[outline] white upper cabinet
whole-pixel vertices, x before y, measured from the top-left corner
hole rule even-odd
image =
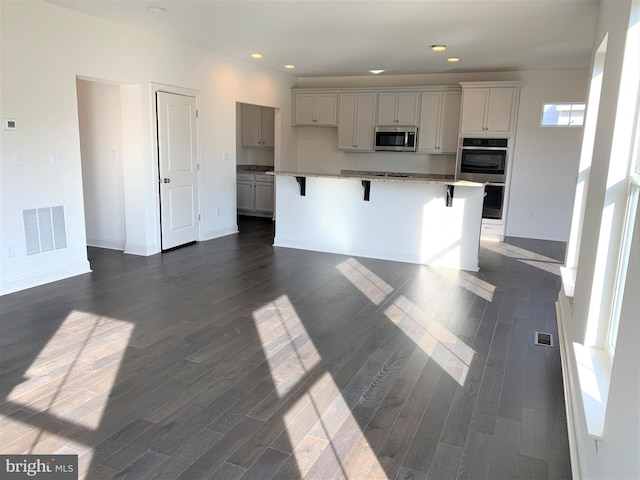
[[[419,92],[380,92],[378,98],[378,104],[377,125],[403,125],[414,126],[418,124],[419,96]]]
[[[261,114],[261,118],[262,146],[265,147],[273,147],[275,142],[274,143],[275,133],[275,109],[270,107],[262,107]]]
[[[295,113],[293,120],[295,126],[337,126],[337,93],[294,93]]]
[[[241,134],[242,147],[273,147],[274,143],[274,124],[275,112],[273,108],[249,104],[241,104],[241,123],[242,127]]]
[[[463,88],[462,101],[462,108],[460,126],[460,134],[509,135],[514,133],[516,120],[519,91],[519,86],[478,86],[478,83],[468,84],[462,83]]]
[[[460,110],[461,95],[460,91],[446,92],[430,91],[421,93],[420,102],[420,120],[418,126],[418,151],[429,153],[456,153],[457,144]]]
[[[376,104],[377,95],[374,93],[340,93],[339,98],[338,146],[339,150],[362,151],[373,151],[374,132],[375,126]]]

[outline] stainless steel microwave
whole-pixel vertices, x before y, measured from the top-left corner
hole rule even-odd
[[[414,152],[417,146],[417,127],[413,126],[379,126],[375,128],[375,140],[374,151]]]

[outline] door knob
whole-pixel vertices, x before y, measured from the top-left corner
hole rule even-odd
[[[163,183],[170,183],[171,180],[168,178],[164,178],[163,181]]]

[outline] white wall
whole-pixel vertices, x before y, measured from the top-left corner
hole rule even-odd
[[[77,80],[78,98],[78,110],[86,235],[88,245],[105,248],[124,250],[125,239],[124,175],[122,161],[122,136],[120,87],[116,85],[82,80]]]
[[[582,133],[582,128],[543,128],[539,126],[543,102],[577,102],[586,100],[588,69],[565,69],[559,70],[513,72],[491,72],[456,74],[438,74],[354,77],[301,78],[296,87],[318,88],[456,85],[465,81],[490,81],[513,80],[522,82],[517,132],[512,160],[511,190],[506,228],[506,235],[544,239],[566,241],[568,237]],[[376,153],[347,153],[337,150],[337,128],[317,127],[295,127],[298,144],[298,166],[300,170],[328,173],[337,173],[342,169],[377,170],[429,173],[455,173],[455,157],[451,155],[398,154]]]
[[[528,71],[523,77],[524,84],[521,92],[513,166],[511,180],[509,208],[506,235],[511,236],[566,241],[569,235],[570,219],[573,203],[583,129],[579,128],[540,127],[543,102],[585,102],[588,77],[588,70],[564,70],[560,71]]]
[[[578,379],[575,354],[571,346],[574,342],[589,347],[588,319],[591,315],[592,298],[603,298],[600,289],[593,290],[595,265],[599,248],[600,230],[607,187],[607,180],[612,151],[618,102],[633,102],[633,98],[619,97],[625,41],[630,15],[631,0],[601,0],[593,54],[606,37],[607,43],[600,106],[597,122],[591,169],[588,186],[583,232],[580,246],[572,308],[562,307],[569,304],[564,288],[559,297],[560,312],[559,325],[567,347],[563,353],[563,363],[566,379],[565,388],[570,404],[578,406],[570,409],[568,416],[573,458],[580,470],[581,478],[598,479],[640,479],[640,364],[640,324],[639,320],[640,301],[640,209],[637,213],[631,254],[608,393],[604,423],[603,438],[597,441],[589,435]]]
[[[144,33],[36,0],[0,2],[2,71],[1,76],[2,117],[16,118],[18,129],[12,132],[2,131],[1,197],[0,294],[89,271],[86,249],[76,83],[76,76],[127,85],[121,89],[123,112],[123,158],[127,241],[140,253],[156,253],[159,248],[159,220],[157,190],[157,167],[153,147],[153,104],[151,83],[179,86],[201,92],[201,207],[203,240],[236,231],[235,183],[236,101],[278,107],[276,131],[276,165],[284,169],[294,169],[296,164],[296,142],[290,124],[291,98],[290,89],[296,80],[291,76],[241,63],[166,39]],[[34,258],[26,258],[21,222],[21,208],[60,204],[66,205],[68,248]],[[62,152],[63,166],[50,165],[50,152]],[[15,167],[12,163],[14,153],[22,154],[23,166]],[[228,163],[223,160],[225,151],[231,155]],[[8,257],[10,246],[15,254]]]

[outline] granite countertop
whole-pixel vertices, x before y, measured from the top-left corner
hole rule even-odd
[[[306,172],[282,171],[266,172],[269,174],[275,175],[308,177],[342,179],[349,179],[366,180],[388,182],[413,183],[420,183],[441,184],[459,186],[484,187],[485,183],[467,181],[463,180],[459,181],[455,180],[454,175],[399,172],[364,171],[352,170],[341,170],[340,174]]]
[[[236,165],[236,173],[260,173],[271,172],[275,169],[273,165]]]

